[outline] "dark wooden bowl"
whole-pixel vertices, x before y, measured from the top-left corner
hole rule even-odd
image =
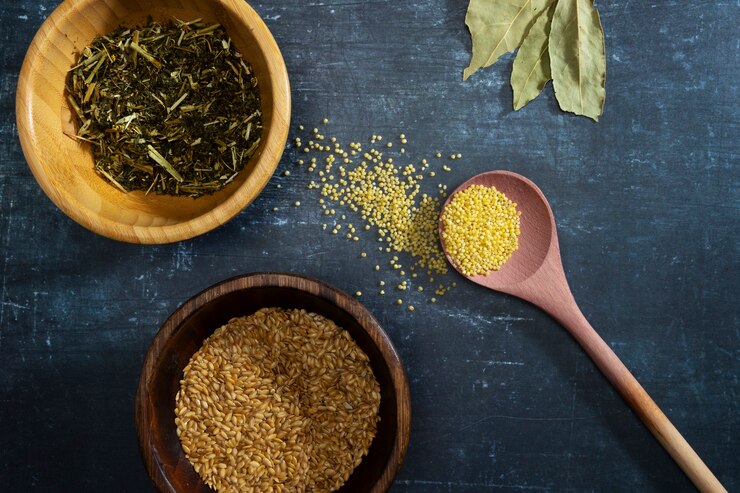
[[[376,436],[367,455],[338,492],[367,493],[380,493],[388,490],[403,460],[408,446],[410,422],[410,398],[407,378],[397,353],[387,335],[372,315],[354,298],[321,281],[292,274],[274,273],[255,273],[229,279],[208,288],[183,304],[167,319],[155,337],[148,351],[143,367],[136,398],[136,421],[141,453],[149,476],[159,491],[168,493],[213,492],[199,477],[185,456],[176,433],[175,416],[175,399],[186,364],[210,334],[233,317],[248,315],[263,307],[301,308],[327,317],[348,331],[359,346],[367,355],[381,390],[380,417]]]

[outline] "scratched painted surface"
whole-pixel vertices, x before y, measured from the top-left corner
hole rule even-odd
[[[386,258],[372,250],[366,262],[356,260],[362,247],[321,232],[321,208],[305,187],[308,179],[294,168],[295,150],[286,151],[280,170],[293,170],[291,177],[276,177],[257,201],[228,225],[190,242],[157,247],[120,244],[88,233],[57,210],[39,189],[26,166],[16,135],[13,102],[17,76],[28,42],[57,1],[3,1],[0,12],[0,491],[151,491],[136,445],[133,404],[139,369],[152,334],[178,304],[215,281],[243,272],[277,270],[314,275],[350,292],[364,291],[363,300],[391,335],[405,363],[411,384],[414,417],[411,446],[393,493],[521,491],[692,491],[690,483],[571,339],[551,319],[526,304],[463,282],[435,306],[416,296],[417,310],[412,314],[373,294],[380,277],[370,267]],[[344,140],[407,133],[409,156],[425,157],[440,148],[465,155],[443,179],[451,188],[476,172],[505,167],[532,177],[548,196],[556,214],[566,271],[585,314],[731,492],[740,488],[740,354],[739,149],[737,1],[614,1],[598,3],[606,33],[608,68],[606,111],[599,125],[559,112],[551,89],[521,112],[511,112],[510,58],[461,82],[470,46],[463,0],[371,1],[254,1],[281,46],[291,75],[295,127],[331,118],[331,132]]]

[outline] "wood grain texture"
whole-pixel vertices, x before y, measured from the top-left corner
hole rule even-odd
[[[494,187],[515,203],[521,215],[520,247],[500,269],[483,275],[469,276],[470,280],[490,289],[511,294],[540,307],[558,321],[579,343],[629,405],[702,493],[723,493],[727,491],[609,346],[603,340],[585,318],[571,293],[562,264],[554,215],[544,194],[532,181],[518,174],[506,171],[491,171],[473,177],[458,187],[445,202],[445,206],[454,198],[454,194],[473,185]],[[444,223],[440,221],[440,240],[443,244]],[[448,259],[456,268],[455,259],[448,255]]]
[[[349,332],[357,344],[369,357],[373,372],[380,386],[381,399],[377,434],[366,456],[338,492],[367,493],[383,493],[388,490],[403,461],[409,442],[411,407],[407,377],[398,355],[389,338],[375,319],[361,304],[350,296],[318,280],[296,275],[276,273],[257,273],[232,278],[206,289],[183,304],[168,318],[154,338],[144,362],[136,398],[136,420],[141,452],[149,475],[159,491],[164,493],[207,492],[212,491],[198,476],[185,456],[176,433],[175,418],[175,397],[179,389],[184,367],[210,334],[234,317],[250,315],[261,308],[274,307],[304,309],[327,317]]]
[[[14,492],[130,493],[155,491],[140,458],[133,405],[144,356],[159,326],[183,301],[220,280],[253,271],[291,271],[319,278],[349,293],[357,292],[392,340],[408,372],[413,411],[412,440],[391,493],[691,493],[696,489],[561,325],[531,304],[466,281],[454,272],[445,278],[459,285],[432,304],[428,292],[377,290],[398,280],[372,236],[345,242],[320,227],[328,221],[308,184],[317,177],[296,164],[302,150],[288,147],[272,180],[248,208],[223,226],[187,242],[161,245],[127,244],[90,233],[62,213],[42,192],[24,160],[15,125],[15,92],[24,55],[37,30],[61,0],[19,0],[0,7],[0,301],[0,490]],[[439,170],[427,193],[437,194],[437,182],[452,190],[473,175],[493,169],[510,169],[535,180],[556,212],[560,251],[571,288],[584,314],[730,491],[740,491],[740,350],[738,293],[740,289],[740,144],[738,140],[740,63],[735,34],[740,8],[735,1],[696,2],[613,0],[597,3],[606,36],[609,103],[599,123],[560,112],[550,85],[522,111],[511,111],[510,55],[462,83],[459,71],[470,60],[470,36],[465,26],[465,1],[362,2],[342,0],[250,0],[277,40],[290,73],[293,106],[291,136],[316,126],[343,142],[369,142],[372,133],[390,139],[402,132],[408,137],[405,157],[392,155],[398,165],[433,158],[435,152],[462,153],[447,172]],[[393,302],[399,295],[417,307],[413,313]],[[338,207],[356,227],[363,223],[351,212]]]
[[[290,119],[290,92],[286,68],[277,44],[259,15],[247,4],[238,0],[166,0],[146,1],[116,0],[67,0],[55,9],[39,30],[28,50],[18,81],[16,112],[19,138],[27,161],[35,178],[50,199],[66,214],[86,228],[113,239],[136,243],[168,243],[191,238],[211,230],[229,220],[252,202],[267,183],[278,164],[284,148]],[[64,87],[67,70],[76,63],[78,55],[96,36],[106,34],[121,25],[136,25],[146,21],[148,14],[159,20],[200,18],[222,24],[238,49],[252,65],[260,86],[263,116],[263,135],[259,148],[234,181],[216,193],[196,199],[145,193],[141,191],[125,193],[111,186],[94,171],[92,153],[88,144],[65,135],[74,132]]]

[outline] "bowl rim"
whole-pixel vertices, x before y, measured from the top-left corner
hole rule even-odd
[[[245,181],[225,200],[203,214],[178,223],[154,226],[125,224],[97,214],[80,203],[73,196],[59,192],[46,175],[41,154],[36,147],[37,142],[34,129],[38,124],[35,119],[33,109],[37,95],[29,81],[43,72],[45,65],[43,48],[48,42],[48,33],[53,30],[64,20],[74,15],[85,3],[90,4],[99,0],[64,0],[44,21],[34,36],[25,54],[16,86],[16,126],[24,157],[35,179],[48,198],[71,219],[90,231],[115,240],[138,244],[163,244],[186,240],[202,235],[226,223],[254,201],[267,184],[278,166],[286,144],[290,125],[291,97],[288,73],[283,56],[271,32],[259,14],[245,1],[236,3],[225,0],[213,0],[232,20],[248,27],[252,31],[260,52],[270,54],[264,57],[269,80],[275,94],[271,110],[271,127],[261,146],[261,151],[250,172],[256,179]]]
[[[408,377],[398,354],[390,338],[369,310],[352,296],[325,282],[315,278],[298,274],[279,272],[254,272],[229,278],[208,287],[190,298],[171,313],[153,338],[144,360],[135,398],[135,419],[140,452],[151,481],[160,492],[165,492],[164,485],[174,489],[160,463],[149,454],[150,460],[146,460],[146,451],[152,450],[152,436],[150,426],[150,407],[147,403],[148,388],[154,374],[154,369],[163,349],[173,334],[180,328],[181,324],[202,307],[223,295],[251,288],[274,287],[295,289],[315,296],[347,312],[369,335],[380,351],[389,369],[396,398],[396,421],[397,431],[389,457],[378,480],[371,490],[372,493],[383,493],[389,489],[404,460],[410,437],[411,404]]]

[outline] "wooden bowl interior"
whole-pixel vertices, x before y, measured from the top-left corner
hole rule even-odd
[[[240,204],[230,203],[216,219],[218,224],[225,222],[254,198],[268,180],[277,165],[287,132],[287,115],[281,115],[275,126],[273,110],[276,98],[290,98],[283,90],[288,78],[275,80],[275,60],[268,60],[280,51],[265,51],[269,35],[266,29],[255,29],[254,22],[263,25],[261,20],[245,3],[226,0],[82,0],[73,2],[66,0],[40,29],[29,50],[19,82],[19,133],[31,170],[47,194],[63,211],[91,230],[98,221],[133,227],[154,227],[181,224],[208,214],[232,200]],[[176,18],[186,20],[201,18],[207,22],[217,22],[222,24],[238,49],[252,66],[259,81],[263,114],[263,130],[261,144],[241,174],[223,189],[213,194],[196,199],[135,192],[123,193],[94,172],[92,151],[87,143],[77,141],[64,133],[74,133],[74,124],[64,88],[67,72],[76,61],[79,54],[96,36],[109,32],[121,25],[132,26],[143,25],[148,15],[160,21]],[[271,144],[268,152],[276,155],[261,159],[267,143],[282,138],[282,142]]]
[[[150,429],[152,436],[151,451],[168,479],[171,492],[210,492],[210,488],[201,481],[185,456],[176,433],[175,418],[175,397],[180,385],[183,370],[192,356],[211,333],[234,317],[248,315],[263,307],[302,308],[322,315],[332,320],[349,332],[362,350],[369,356],[372,369],[381,388],[380,420],[376,436],[367,455],[339,492],[358,492],[371,491],[372,487],[381,477],[390,459],[397,431],[396,398],[392,376],[381,351],[357,320],[350,314],[326,300],[300,290],[286,287],[255,287],[228,293],[209,302],[195,311],[182,322],[163,347],[149,387],[149,401],[144,404],[149,407],[151,422]]]

